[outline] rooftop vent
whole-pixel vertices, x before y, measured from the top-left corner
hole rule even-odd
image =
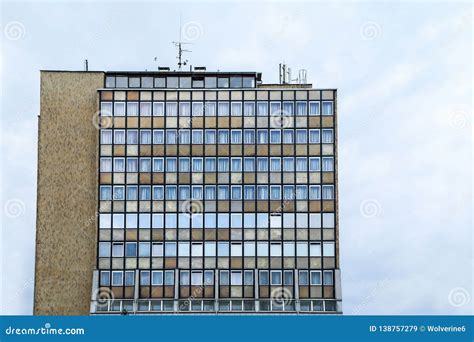
[[[158,70],[161,71],[170,71],[170,68],[168,67],[158,67]]]
[[[200,66],[202,67],[194,67],[194,70],[197,71],[206,71],[206,67]]]

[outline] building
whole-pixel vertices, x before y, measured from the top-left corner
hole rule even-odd
[[[87,72],[41,71],[41,110],[39,120],[37,232],[34,314],[101,314],[199,312],[342,313],[338,240],[338,215],[336,89],[313,89],[311,84],[264,84],[257,72],[210,72],[201,67],[191,71],[121,72]]]

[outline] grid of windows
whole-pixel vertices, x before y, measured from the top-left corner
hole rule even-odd
[[[138,78],[113,76],[107,79],[107,88],[137,88],[141,91],[101,91],[101,116],[111,116],[114,123],[100,130],[99,189],[99,217],[98,265],[100,286],[111,286],[117,298],[134,298],[136,285],[141,299],[179,300],[191,297],[228,299],[230,311],[234,302],[242,306],[257,295],[262,301],[261,310],[265,311],[265,299],[269,300],[269,310],[273,308],[272,299],[274,287],[285,288],[298,298],[334,300],[334,270],[336,266],[336,215],[334,91],[283,91],[279,90],[227,91],[221,101],[222,91],[206,91],[179,93],[142,91],[146,88],[252,88],[246,79],[219,78],[198,80],[188,78]],[[206,305],[205,300],[198,302],[202,311]],[[284,100],[291,93],[292,100]]]

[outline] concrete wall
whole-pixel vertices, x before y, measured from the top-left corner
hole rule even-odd
[[[89,313],[92,282],[92,273],[95,266],[96,248],[97,174],[97,161],[98,131],[93,124],[93,118],[98,109],[98,96],[97,89],[103,87],[105,75],[101,72],[65,72],[43,71],[41,75],[41,107],[39,121],[37,217],[34,315],[85,315]]]

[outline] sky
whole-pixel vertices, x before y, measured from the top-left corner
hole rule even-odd
[[[208,70],[262,72],[265,83],[278,82],[278,64],[285,62],[295,71],[306,68],[309,82],[318,88],[338,88],[340,240],[343,304],[344,314],[473,314],[472,154],[472,5],[467,2],[195,2],[42,2],[37,3],[5,2],[1,3],[1,177],[0,314],[31,314],[33,303],[37,156],[37,116],[39,112],[39,69],[82,70],[85,58],[89,60],[89,70],[156,70],[158,66],[176,67],[176,51],[172,43],[179,38],[181,17],[181,38],[192,52],[186,56],[193,66],[206,66]]]

